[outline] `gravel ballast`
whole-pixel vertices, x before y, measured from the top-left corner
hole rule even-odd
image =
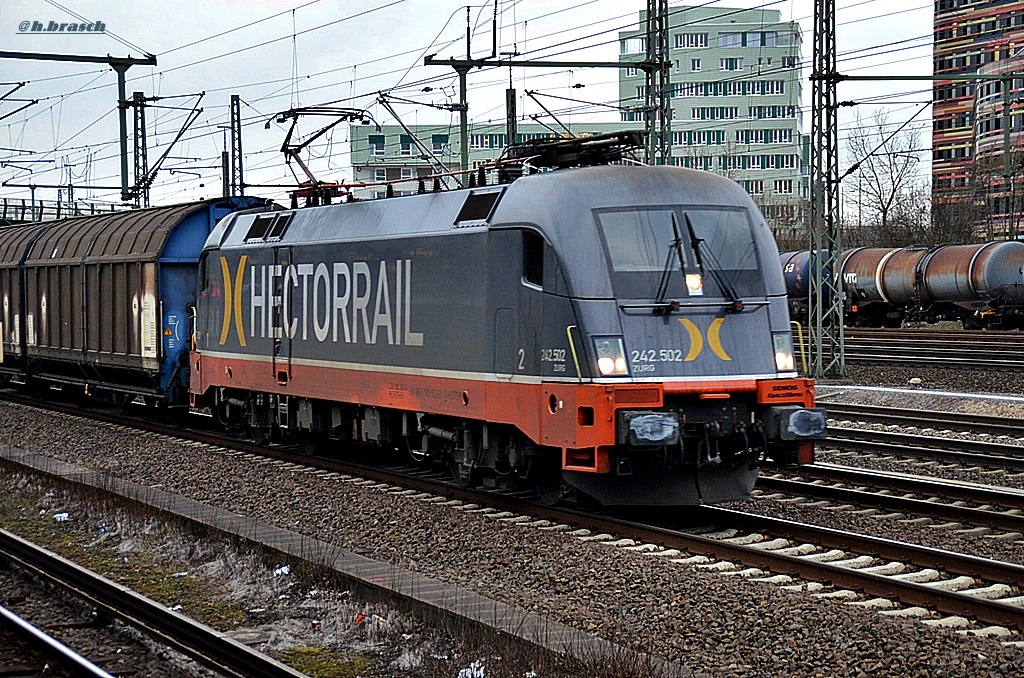
[[[17,445],[184,495],[321,539],[364,555],[408,567],[600,635],[612,641],[683,663],[694,670],[729,676],[772,675],[1018,675],[1024,671],[1024,650],[1001,645],[997,640],[963,636],[910,621],[887,618],[805,594],[699,570],[573,538],[564,533],[541,532],[438,506],[226,455],[160,438],[151,438],[69,417],[0,403],[0,420],[9,438],[17,431]]]

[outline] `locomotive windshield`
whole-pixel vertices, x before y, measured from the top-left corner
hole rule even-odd
[[[677,206],[607,211],[597,213],[599,226],[610,263],[614,293],[618,299],[656,299],[666,274],[668,283],[667,298],[680,298],[697,294],[687,291],[685,276],[705,271],[701,296],[729,298],[732,290],[739,296],[764,296],[765,290],[762,277],[759,272],[756,248],[750,221],[746,209]],[[676,238],[681,240],[678,252],[682,259],[680,263],[676,258]],[[710,254],[698,262],[697,252]],[[666,268],[671,253],[673,262]]]

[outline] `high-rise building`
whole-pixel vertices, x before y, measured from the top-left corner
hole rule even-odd
[[[672,123],[672,162],[677,165],[715,172],[734,178],[754,197],[774,227],[799,224],[808,196],[808,161],[809,145],[802,131],[801,88],[801,30],[798,22],[782,21],[779,10],[681,6],[669,6],[669,46]],[[623,69],[619,84],[623,121],[643,121],[647,85],[643,70]],[[641,60],[647,52],[646,11],[640,12],[639,29],[620,32],[620,61]]]
[[[989,237],[1018,236],[1021,232],[1021,187],[1017,185],[1022,159],[1012,152],[1007,183],[1004,146],[1004,81],[969,82],[939,79],[935,81],[933,91],[932,180],[934,212],[937,220],[972,222],[979,233]],[[1019,0],[937,0],[935,4],[933,57],[935,75],[1000,75],[1024,72],[1024,3]],[[1021,77],[1008,81],[1011,104],[1011,149],[1018,147],[1024,138],[1018,101],[1024,89]]]

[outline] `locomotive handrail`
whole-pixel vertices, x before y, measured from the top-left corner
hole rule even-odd
[[[622,310],[644,309],[659,308],[665,306],[666,302],[648,302],[646,303],[624,303],[618,305]],[[719,301],[707,301],[703,302],[679,303],[677,307],[681,308],[699,308],[722,307],[732,304]],[[770,303],[765,300],[749,301],[743,300],[743,306],[765,306]]]
[[[572,330],[577,329],[577,325],[567,325],[566,331],[570,347],[570,349],[579,380],[582,382],[583,380],[575,344],[572,335]]]
[[[797,321],[790,321],[791,329],[794,329],[798,338],[798,344],[803,368],[803,372],[806,376],[808,369],[806,351],[806,346],[804,342],[803,332],[803,328],[801,323]]]

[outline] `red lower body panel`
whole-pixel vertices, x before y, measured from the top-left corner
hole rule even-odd
[[[194,351],[191,357],[191,390],[198,397],[217,387],[434,414],[515,426],[536,444],[562,449],[564,469],[602,473],[609,472],[608,449],[616,444],[615,413],[616,409],[655,409],[663,406],[665,394],[712,394],[717,397],[756,392],[761,404],[801,403],[807,406],[813,405],[813,381],[802,379],[679,382],[604,384],[582,383],[516,383],[499,379],[489,380],[402,374],[317,365],[284,365],[232,356],[205,355]]]

